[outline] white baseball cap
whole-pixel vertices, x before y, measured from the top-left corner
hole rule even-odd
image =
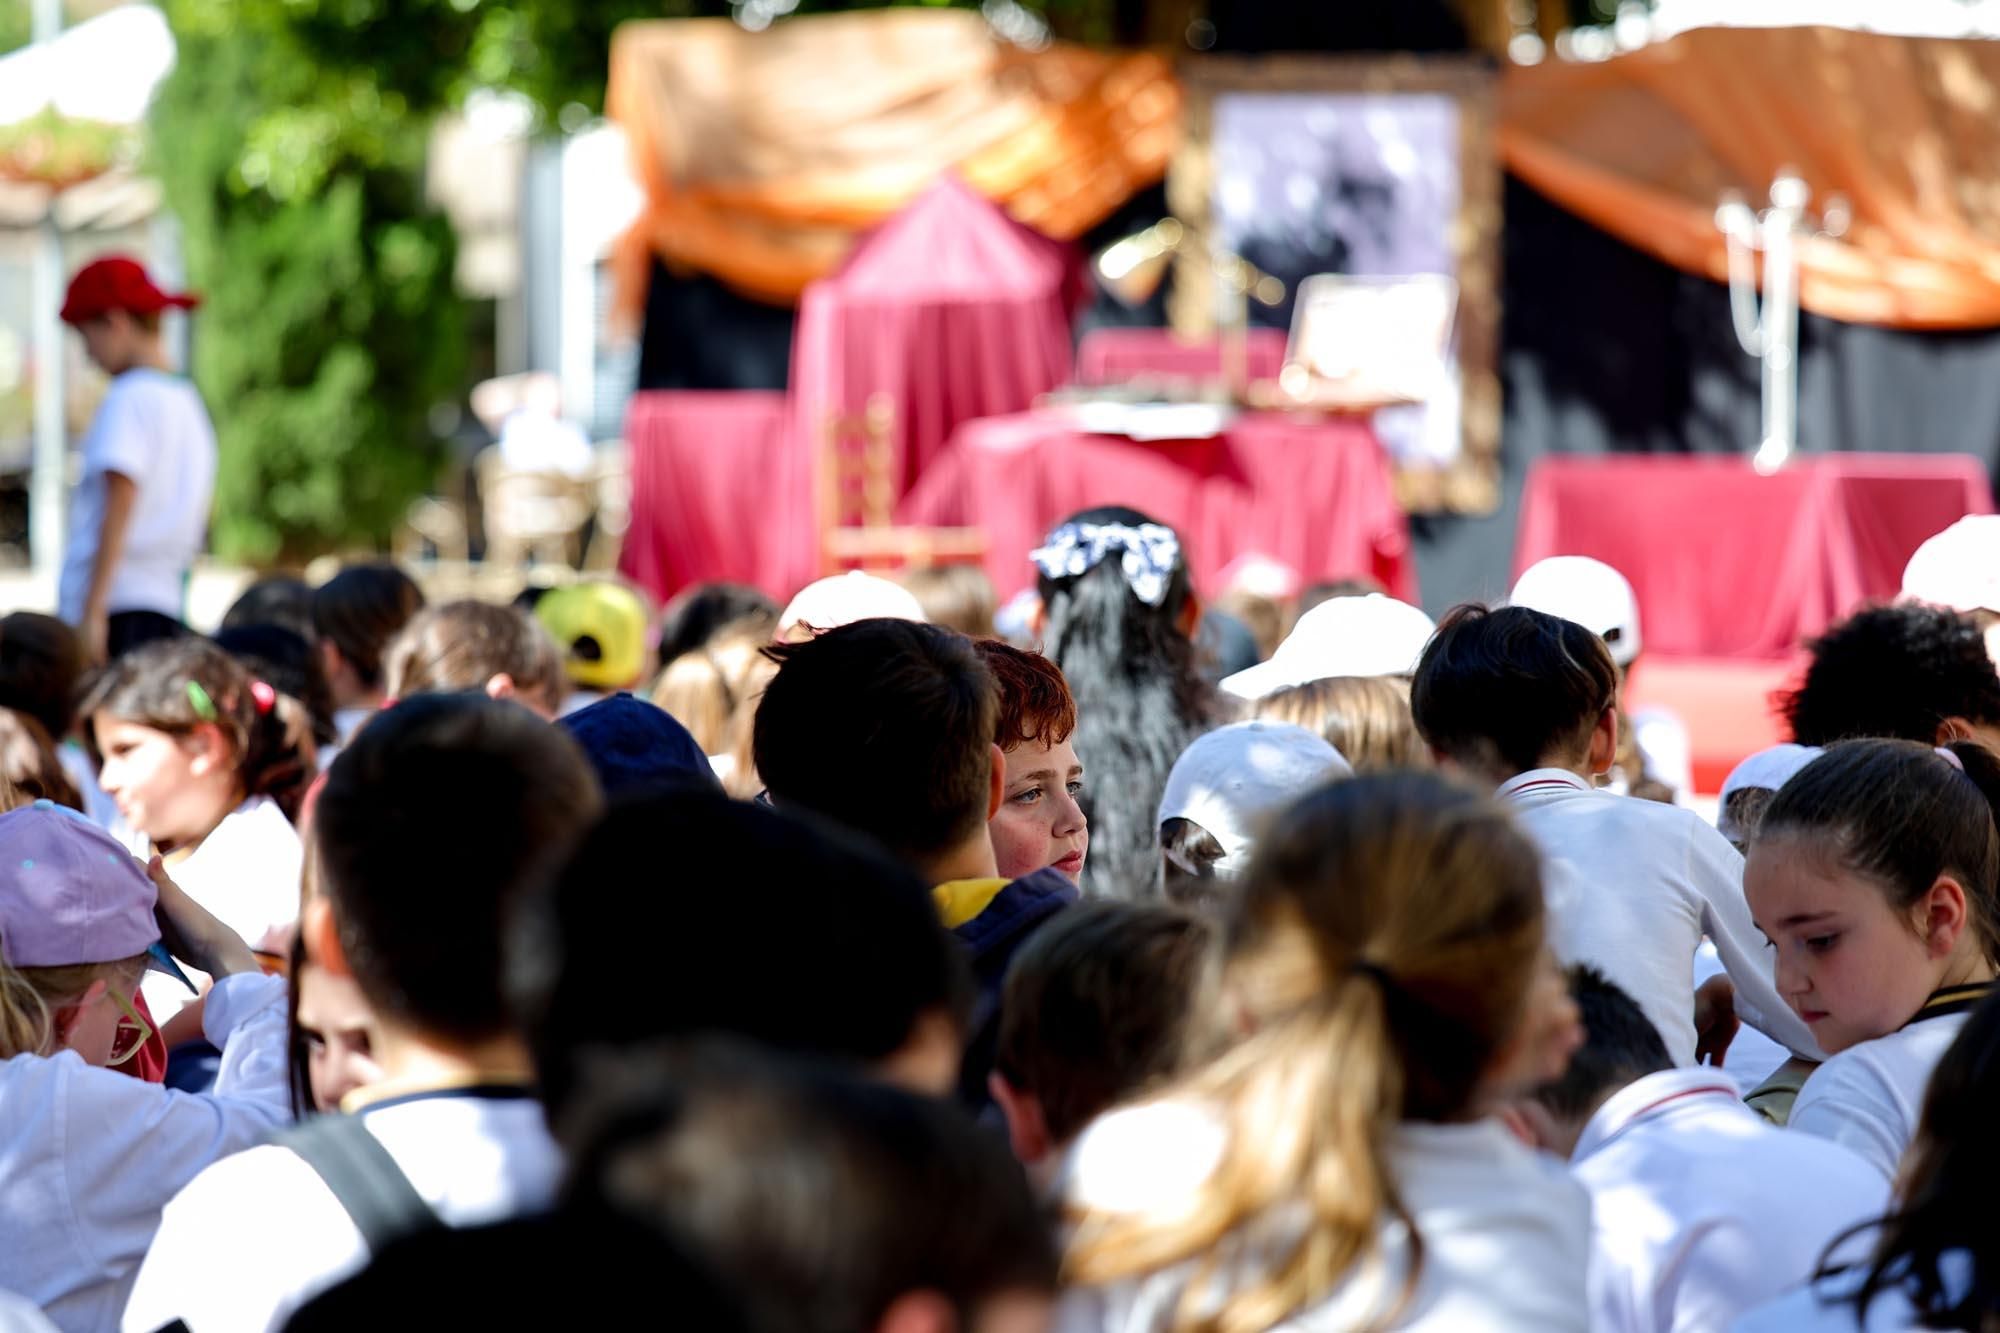
[[[778,634],[781,638],[798,626],[823,632],[865,619],[886,618],[926,623],[927,617],[914,595],[897,583],[857,570],[824,578],[806,586],[788,604],[779,618]]]
[[[1189,819],[1210,833],[1224,849],[1225,856],[1215,864],[1219,874],[1240,875],[1246,869],[1256,837],[1266,820],[1289,802],[1326,779],[1351,777],[1354,769],[1326,739],[1295,724],[1259,720],[1230,724],[1195,739],[1180,756],[1169,775],[1155,824],[1176,818]]]
[[[1631,665],[1642,647],[1638,606],[1632,585],[1618,570],[1596,559],[1582,556],[1558,556],[1539,561],[1520,576],[1509,600],[1511,605],[1524,607],[1580,624],[1604,639],[1615,664],[1622,668]]]
[[[1382,594],[1331,598],[1304,613],[1270,660],[1224,678],[1219,688],[1236,697],[1255,701],[1283,689],[1321,679],[1350,676],[1387,676],[1412,674],[1436,626],[1421,609]]]
[[[1716,826],[1719,833],[1732,842],[1740,842],[1747,831],[1739,827],[1728,811],[1729,798],[1737,791],[1756,789],[1776,791],[1824,752],[1820,747],[1783,743],[1756,752],[1742,760],[1728,775],[1720,792]]]
[[[1944,607],[1961,612],[1981,610],[2000,612],[2000,515],[1968,515],[1925,541],[1910,558],[1902,577],[1902,594],[1905,599]]]

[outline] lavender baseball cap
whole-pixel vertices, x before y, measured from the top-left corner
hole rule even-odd
[[[158,894],[143,865],[106,832],[72,809],[42,800],[0,815],[0,959],[15,967],[49,967],[115,961],[148,953],[150,966],[187,982],[186,976],[164,951],[154,911]]]

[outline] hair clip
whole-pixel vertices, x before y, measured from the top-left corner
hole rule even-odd
[[[257,712],[261,715],[270,713],[276,704],[276,693],[273,687],[263,680],[253,680],[250,686],[250,693]]]
[[[196,681],[190,679],[185,686],[186,697],[199,720],[213,723],[219,720],[219,714],[213,699],[202,685]]]
[[[1030,558],[1042,575],[1051,579],[1073,578],[1088,572],[1113,552],[1119,553],[1122,576],[1133,594],[1149,606],[1160,607],[1165,603],[1173,574],[1181,562],[1181,550],[1175,530],[1163,525],[1149,523],[1140,525],[1066,523],[1050,533],[1043,546],[1032,552]]]

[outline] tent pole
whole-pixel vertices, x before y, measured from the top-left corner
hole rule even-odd
[[[31,287],[33,298],[32,344],[35,358],[34,438],[29,503],[30,556],[36,576],[54,588],[63,552],[66,431],[63,330],[58,316],[65,278],[62,242],[52,193],[47,211],[39,226]],[[34,0],[32,38],[36,44],[53,41],[62,29],[62,0]]]

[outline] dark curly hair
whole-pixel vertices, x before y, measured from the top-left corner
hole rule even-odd
[[[1937,744],[1941,724],[1953,717],[1980,724],[2000,725],[2000,675],[1987,653],[1983,634],[1970,618],[1940,607],[1910,604],[1872,607],[1858,612],[1809,644],[1813,659],[1799,688],[1781,696],[1780,705],[1796,743],[1823,746],[1849,738],[1892,738]]]

